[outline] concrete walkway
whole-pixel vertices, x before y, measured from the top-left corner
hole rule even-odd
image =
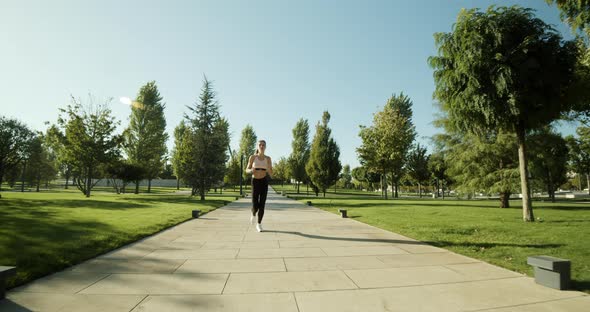
[[[366,311],[590,311],[590,296],[580,292],[555,290],[536,285],[531,278],[352,220],[340,217],[269,192],[263,233],[258,233],[249,222],[249,199],[243,199],[156,235],[8,292],[7,299],[0,302],[0,311],[284,311],[297,312]]]

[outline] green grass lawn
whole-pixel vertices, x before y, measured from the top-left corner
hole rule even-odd
[[[521,200],[510,201],[512,208],[500,209],[498,200],[476,200],[406,199],[384,200],[376,193],[338,190],[337,194],[327,193],[325,198],[306,195],[302,188],[302,194],[297,195],[291,186],[273,186],[276,191],[286,190],[288,196],[304,202],[310,199],[314,206],[339,215],[338,209],[347,209],[348,216],[358,221],[407,236],[443,248],[532,276],[534,271],[526,263],[527,256],[536,255],[548,255],[572,260],[572,276],[575,288],[590,293],[590,203],[578,203],[571,201],[559,201],[555,203],[536,201],[533,204],[535,216],[541,220],[528,224],[522,221]]]
[[[207,212],[234,200],[238,193],[225,190],[222,195],[209,193],[204,201],[184,195],[174,195],[171,191],[158,189],[152,194],[117,194],[95,191],[90,198],[85,198],[81,192],[74,189],[68,191],[28,192],[2,192],[0,202],[0,265],[17,266],[17,277],[8,281],[8,287],[16,286],[31,280],[60,270],[162,230],[191,218],[191,210],[196,209]]]

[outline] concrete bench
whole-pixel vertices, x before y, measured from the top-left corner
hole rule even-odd
[[[536,283],[552,288],[562,290],[569,288],[570,280],[570,271],[571,265],[570,260],[557,258],[549,256],[532,256],[527,258],[527,264],[534,266],[535,278]]]
[[[16,267],[6,266],[0,266],[0,300],[5,298],[5,294],[6,280],[8,278],[16,275]]]

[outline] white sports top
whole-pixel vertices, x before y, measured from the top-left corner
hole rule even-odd
[[[260,160],[258,155],[256,155],[253,162],[252,167],[254,169],[260,168],[265,170],[268,169],[267,166],[267,160],[266,155],[264,159],[265,160]]]

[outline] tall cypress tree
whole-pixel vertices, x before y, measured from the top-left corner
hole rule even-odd
[[[325,110],[322,118],[322,122],[316,125],[316,132],[311,145],[309,161],[306,166],[307,173],[312,183],[325,195],[326,189],[337,181],[340,172],[342,168],[339,158],[340,154],[339,147],[331,136],[331,129],[327,126],[331,115]]]
[[[150,81],[141,88],[134,104],[131,108],[131,112],[129,126],[126,132],[125,141],[125,151],[131,163],[138,165],[144,168],[146,174],[145,177],[148,181],[148,194],[151,190],[151,180],[157,177],[163,169],[166,161],[165,157],[167,152],[166,143],[169,135],[165,132],[166,122],[164,115],[165,104],[163,103],[155,81]],[[138,193],[139,183],[139,179],[136,183],[136,189],[135,193]]]
[[[292,148],[292,152],[288,159],[289,169],[293,177],[297,182],[297,193],[299,193],[300,187],[300,182],[307,182],[308,178],[305,168],[310,156],[309,131],[309,126],[308,121],[302,118],[296,124],[292,131],[293,135]]]

